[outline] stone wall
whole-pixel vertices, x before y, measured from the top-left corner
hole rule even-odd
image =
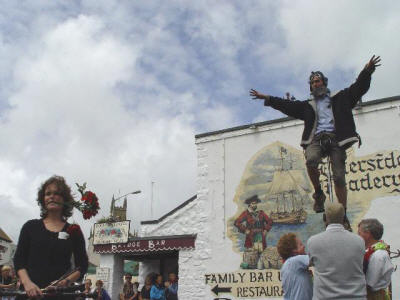
[[[201,204],[202,200],[198,198],[179,211],[165,219],[158,224],[144,225],[141,226],[140,236],[157,236],[170,235],[197,234],[195,250],[183,251],[179,251],[179,299],[205,299],[204,288],[201,288],[203,281],[202,277],[205,273],[205,269],[201,260],[208,259],[210,250],[207,247],[207,236],[203,225],[204,219],[208,217],[205,215]],[[139,278],[140,282],[144,282],[145,276],[155,269],[150,270],[148,264],[145,262],[140,264],[139,271]]]
[[[196,199],[163,220],[156,224],[150,224],[142,225],[140,231],[139,236],[153,236],[174,235],[197,234],[195,246],[195,250],[183,251],[179,251],[179,299],[198,300],[207,298],[207,288],[204,283],[204,275],[206,271],[207,260],[211,259],[212,251],[212,244],[210,238],[211,225],[210,218],[214,218],[211,209],[211,203],[209,200],[210,178],[210,169],[214,168],[208,162],[208,149],[202,145],[198,145],[198,177],[197,181],[198,189],[197,199]],[[145,270],[140,269],[140,281],[144,282]],[[220,179],[224,177],[222,168],[219,173]]]
[[[124,261],[123,256],[111,254],[102,254],[100,259],[100,263],[101,267],[108,268],[110,269],[109,278],[109,282],[105,283],[104,287],[107,291],[112,299],[119,299],[119,294],[121,290],[123,283],[123,263]]]

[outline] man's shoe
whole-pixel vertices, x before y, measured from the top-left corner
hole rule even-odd
[[[351,225],[348,218],[347,219],[347,215],[345,215],[344,218],[343,224],[344,228],[350,232],[352,232],[353,231],[351,227]]]
[[[314,204],[313,208],[316,213],[320,213],[325,211],[324,207],[324,203],[326,199],[326,197],[322,190],[321,192],[317,192],[313,194]]]

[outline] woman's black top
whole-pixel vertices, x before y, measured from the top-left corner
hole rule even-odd
[[[42,219],[35,219],[29,221],[24,224],[21,230],[16,251],[14,258],[14,264],[16,272],[21,269],[26,269],[31,281],[41,288],[47,287],[50,283],[58,279],[67,272],[71,270],[71,259],[73,253],[75,268],[80,268],[81,278],[86,273],[88,265],[88,258],[85,247],[85,240],[79,226],[66,223],[64,227],[60,233],[47,230]]]

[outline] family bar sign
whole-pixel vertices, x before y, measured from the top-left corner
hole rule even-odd
[[[224,294],[228,294],[233,297],[238,298],[263,298],[267,297],[280,298],[283,296],[280,271],[271,269],[272,270],[260,271],[245,270],[226,273],[210,273],[204,275],[205,283],[211,287],[211,291],[217,296]]]

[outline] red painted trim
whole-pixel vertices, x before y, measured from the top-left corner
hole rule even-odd
[[[99,254],[106,253],[135,253],[156,252],[160,252],[176,250],[191,250],[195,249],[195,243],[196,235],[192,236],[183,236],[159,237],[137,238],[131,240],[126,243],[112,244],[94,245],[94,251]]]

